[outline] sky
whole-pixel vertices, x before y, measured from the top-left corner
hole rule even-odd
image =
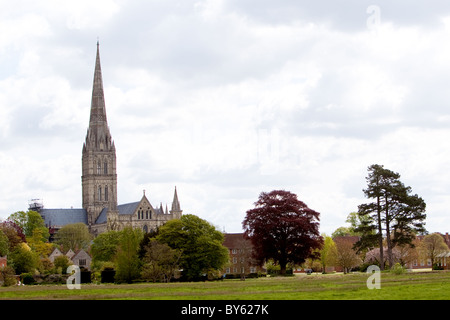
[[[367,168],[374,163],[401,174],[400,180],[426,201],[427,207],[426,229],[430,232],[449,232],[450,180],[450,5],[447,1],[306,1],[293,0],[135,1],[110,0],[92,1],[0,1],[0,219],[5,219],[13,212],[27,210],[30,199],[41,199],[46,208],[81,208],[81,152],[88,125],[97,40],[99,40],[108,124],[117,149],[118,204],[139,201],[144,192],[154,207],[171,205],[175,185],[183,213],[195,214],[227,232],[241,232],[246,211],[254,207],[260,193],[287,189],[320,215],[320,231],[329,235],[339,227],[349,225],[344,221],[360,204],[369,202],[362,191],[366,186]]]

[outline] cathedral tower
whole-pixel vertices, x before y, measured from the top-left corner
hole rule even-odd
[[[107,122],[102,76],[99,52],[99,44],[97,41],[97,48],[90,114],[89,126],[83,146],[82,155],[82,204],[87,213],[88,226],[94,225],[102,210],[106,209],[110,212],[117,212],[117,185],[116,162],[116,151]]]

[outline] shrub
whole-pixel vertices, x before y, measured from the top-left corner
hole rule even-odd
[[[17,280],[15,274],[15,272],[13,268],[9,266],[5,266],[0,268],[0,281],[4,282],[3,283],[2,285],[6,287],[9,286],[15,285],[17,284]]]
[[[432,270],[444,270],[443,266],[440,265],[436,263],[434,264],[433,265]]]
[[[396,263],[392,269],[391,270],[392,273],[397,274],[402,274],[406,272],[406,268],[403,267],[400,263]]]
[[[30,273],[22,273],[21,276],[22,282],[24,285],[35,284],[36,282],[32,274]]]
[[[110,268],[105,268],[101,273],[101,283],[114,283],[115,281],[115,276],[116,272],[114,269]]]

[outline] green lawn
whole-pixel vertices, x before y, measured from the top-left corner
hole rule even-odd
[[[200,300],[204,299],[215,300],[225,299],[230,300],[334,300],[338,299],[377,300],[423,300],[450,299],[450,272],[442,271],[433,272],[419,273],[412,272],[399,275],[388,273],[381,273],[381,289],[368,290],[366,283],[369,275],[364,273],[346,274],[327,274],[297,275],[293,277],[273,277],[242,280],[229,280],[210,282],[173,283],[164,284],[158,283],[149,283],[125,284],[116,285],[112,284],[82,284],[80,290],[70,290],[64,285],[37,285],[14,287],[0,287],[0,299],[140,299],[165,299]]]

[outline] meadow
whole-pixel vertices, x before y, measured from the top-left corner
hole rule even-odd
[[[108,300],[112,299],[123,300],[133,299],[138,300],[450,300],[450,271],[434,271],[432,272],[410,272],[402,274],[381,273],[381,288],[369,290],[366,284],[369,274],[362,273],[342,274],[315,274],[307,275],[303,274],[290,277],[271,277],[241,280],[232,280],[180,283],[146,283],[124,284],[82,284],[80,289],[69,290],[65,285],[35,285],[8,287],[0,287],[0,299],[4,300],[9,299],[28,300],[32,299],[45,300]]]

